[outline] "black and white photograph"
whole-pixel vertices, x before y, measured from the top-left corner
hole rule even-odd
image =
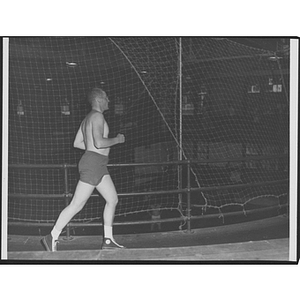
[[[291,111],[295,110],[292,85],[297,79],[291,68],[291,60],[298,56],[298,38],[280,37],[131,36],[18,36],[5,38],[4,44],[7,55],[7,87],[4,100],[7,110],[7,217],[7,257],[8,261],[39,262],[151,263],[260,262],[289,262],[296,261],[294,227],[291,216],[295,216],[295,193],[291,189]]]
[[[0,270],[1,299],[131,299],[227,299],[234,300],[273,299],[294,299],[299,293],[298,178],[299,17],[294,1],[155,1],[58,1],[16,1],[1,2],[0,29],[2,40],[2,151],[1,251]]]

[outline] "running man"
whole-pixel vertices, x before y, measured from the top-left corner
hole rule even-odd
[[[108,110],[109,99],[104,91],[99,88],[95,88],[88,94],[88,100],[91,105],[92,109],[82,122],[75,139],[74,143],[74,147],[85,150],[85,152],[79,162],[78,166],[80,177],[74,194],[71,202],[60,214],[50,234],[44,237],[41,241],[44,247],[48,251],[57,251],[58,238],[62,230],[77,213],[81,211],[94,190],[96,188],[106,201],[103,215],[104,225],[104,236],[102,245],[102,249],[111,248],[125,248],[115,242],[113,235],[113,224],[116,206],[118,202],[118,196],[113,182],[107,169],[108,157],[110,151],[110,147],[117,144],[126,142],[123,134],[119,134],[113,138],[108,138],[109,128],[103,115],[104,111]]]

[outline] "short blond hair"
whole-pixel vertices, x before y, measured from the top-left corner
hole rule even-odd
[[[106,95],[105,91],[104,91],[100,88],[94,88],[89,92],[88,97],[88,102],[92,105],[97,98],[98,97],[102,99],[105,99]]]

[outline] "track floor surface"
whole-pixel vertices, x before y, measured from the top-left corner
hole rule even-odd
[[[211,261],[254,260],[288,261],[289,257],[289,219],[284,215],[280,216],[248,222],[214,227],[193,229],[191,233],[184,231],[162,232],[142,234],[131,234],[115,236],[117,242],[124,245],[127,249],[113,250],[100,250],[102,241],[102,237],[96,236],[77,236],[68,241],[61,236],[57,252],[53,253],[44,251],[40,241],[41,237],[37,236],[18,236],[14,235],[8,237],[8,260],[39,260],[43,261],[50,260],[55,260],[68,261],[72,260],[129,261],[202,261],[207,260]]]

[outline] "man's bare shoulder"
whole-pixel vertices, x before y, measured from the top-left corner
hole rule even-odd
[[[90,122],[95,123],[103,123],[104,121],[104,117],[102,113],[94,110],[93,110],[88,114],[87,118]]]

